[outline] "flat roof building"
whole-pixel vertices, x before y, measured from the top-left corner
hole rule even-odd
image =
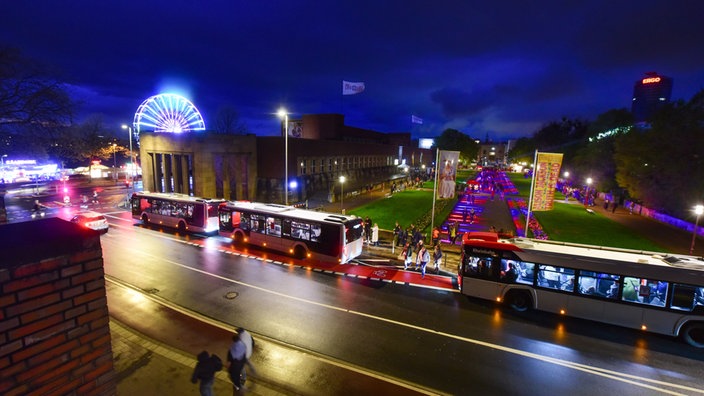
[[[410,133],[383,133],[344,125],[344,115],[337,114],[304,115],[300,120],[289,119],[288,129],[282,125],[281,136],[265,136],[220,134],[208,131],[199,131],[180,133],[144,132],[140,133],[140,150],[144,189],[157,192],[173,192],[211,198],[224,198],[230,200],[254,200],[266,202],[284,202],[285,147],[288,146],[288,202],[300,202],[310,199],[333,201],[339,198],[341,190],[339,176],[344,175],[346,179],[344,187],[345,194],[354,194],[360,190],[410,176],[399,165],[404,163],[412,167],[431,166],[434,156],[431,150],[418,148],[411,139]],[[288,130],[288,138],[284,138],[284,130]]]

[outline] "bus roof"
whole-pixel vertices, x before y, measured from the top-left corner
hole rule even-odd
[[[139,192],[134,192],[132,196],[134,197],[147,198],[153,198],[169,200],[173,201],[186,202],[218,203],[226,202],[226,199],[220,199],[206,198],[196,197],[184,194],[174,193],[163,193],[144,191]]]
[[[354,215],[345,215],[334,213],[315,211],[277,204],[252,202],[248,201],[228,201],[220,205],[231,210],[245,210],[262,214],[268,214],[294,217],[307,220],[316,221],[321,221],[337,223],[342,223],[355,220],[362,220]]]

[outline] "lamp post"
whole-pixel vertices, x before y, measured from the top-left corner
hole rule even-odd
[[[116,148],[117,144],[115,143],[114,142],[112,146],[113,148],[113,155],[114,159],[113,168],[113,177],[116,182],[117,180],[116,161]]]
[[[129,144],[130,166],[129,173],[130,175],[130,188],[133,189],[134,177],[134,164],[132,146],[132,128],[127,125],[123,124],[121,127],[128,130],[129,138]]]
[[[340,196],[341,204],[341,213],[344,214],[344,183],[346,179],[345,176],[341,175],[339,178],[339,181],[341,185],[341,198]]]
[[[690,249],[690,255],[694,254],[694,250],[697,233],[698,224],[700,216],[704,213],[704,205],[696,205],[694,209],[696,216],[695,224],[694,226],[692,239]]]
[[[280,108],[278,111],[278,116],[284,118],[285,155],[285,167],[284,184],[285,196],[284,201],[285,205],[288,205],[288,114],[284,108]]]
[[[590,187],[593,181],[594,180],[590,177],[589,176],[586,180],[587,186],[585,195],[584,200],[584,204],[586,206],[584,207],[589,206],[589,201]]]

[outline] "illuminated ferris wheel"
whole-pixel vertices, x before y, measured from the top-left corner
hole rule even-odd
[[[158,94],[147,99],[140,105],[135,114],[133,123],[136,136],[142,131],[167,132],[178,133],[192,131],[205,130],[205,123],[198,109],[188,100],[180,95],[172,94]]]

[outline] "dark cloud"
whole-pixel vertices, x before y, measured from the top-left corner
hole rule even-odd
[[[525,2],[519,1],[487,2],[452,0],[437,2],[359,0],[330,2],[298,1],[269,2],[162,0],[107,2],[81,0],[51,1],[7,1],[0,16],[0,43],[19,47],[24,53],[57,67],[86,104],[83,113],[105,112],[105,119],[120,123],[130,119],[141,101],[171,85],[186,93],[208,119],[223,104],[235,106],[253,133],[268,134],[277,132],[276,108],[284,105],[296,114],[343,112],[349,125],[383,131],[404,131],[433,135],[450,126],[482,137],[489,132],[500,138],[531,134],[536,127],[564,116],[590,118],[610,109],[628,107],[634,81],[652,69],[674,78],[673,99],[688,99],[704,86],[702,47],[704,2],[692,1],[667,2],[657,1]],[[363,94],[342,97],[341,80],[364,81],[368,86]],[[422,127],[410,123],[411,113],[425,119]]]

